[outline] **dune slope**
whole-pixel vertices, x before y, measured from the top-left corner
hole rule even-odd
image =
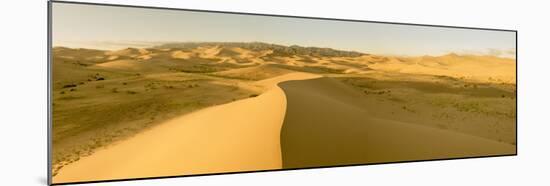
[[[261,82],[263,86],[271,88],[268,91],[256,97],[211,107],[175,118],[119,143],[98,151],[93,154],[63,168],[54,178],[55,183],[81,181],[133,178],[230,172],[278,169],[282,168],[282,163],[280,145],[280,131],[285,113],[286,105],[286,98],[281,89],[276,86],[277,83],[293,79],[305,79],[319,77],[305,73],[291,73],[289,74],[266,80]]]
[[[279,133],[285,109],[284,95],[280,89],[274,89],[257,97],[238,101],[224,105],[212,107],[171,120],[130,139],[97,152],[63,168],[54,179],[55,183],[64,182],[114,179],[212,173],[274,169],[281,168]]]
[[[331,78],[318,78],[309,80],[282,82],[279,86],[284,90],[287,100],[287,109],[281,133],[281,148],[284,168],[293,168],[327,166],[402,161],[417,160],[510,154],[515,153],[515,146],[461,133],[433,128],[411,123],[405,123],[388,119],[373,118],[363,108],[370,105],[363,105],[354,99],[358,95],[354,90]]]

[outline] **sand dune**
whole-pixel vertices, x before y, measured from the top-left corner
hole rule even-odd
[[[218,46],[213,46],[215,47],[199,47],[193,50],[193,53],[195,53],[199,55],[199,57],[204,58],[215,58],[222,48]]]
[[[515,83],[516,79],[514,72],[516,67],[514,59],[500,58],[492,56],[478,56],[466,55],[449,54],[441,56],[429,56],[402,58],[388,57],[383,60],[370,65],[368,67],[378,70],[396,72],[418,74],[442,75],[459,78],[465,78],[483,82],[494,82]]]
[[[282,163],[280,145],[280,130],[285,113],[286,101],[284,94],[281,89],[275,86],[276,83],[292,79],[303,79],[319,77],[305,73],[291,73],[269,81],[264,81],[263,85],[271,87],[268,91],[256,97],[208,108],[170,120],[153,128],[112,146],[108,147],[63,168],[54,178],[54,182],[64,182],[98,180],[194,174],[276,169],[282,168]]]
[[[281,134],[281,142],[283,157],[283,168],[309,167],[399,161],[495,155],[515,153],[515,146],[475,136],[408,123],[396,121],[390,119],[374,118],[361,107],[369,107],[355,100],[358,94],[337,81],[329,78],[320,78],[311,80],[282,82],[279,86],[285,91],[287,99],[287,109]]]
[[[128,140],[99,151],[63,168],[54,178],[54,182],[63,182],[130,178],[177,175],[273,169],[282,168],[280,154],[279,133],[285,110],[285,104],[284,95],[280,89],[275,89],[255,98],[247,99],[209,108],[171,120],[152,129],[139,134]]]
[[[263,64],[263,65],[233,69],[228,70],[214,73],[213,74],[220,76],[232,78],[242,79],[249,80],[260,80],[278,76],[280,75],[287,74],[293,72],[293,71],[281,68],[279,68],[273,65],[269,64]]]
[[[109,51],[105,52],[106,55],[110,55],[125,56],[135,57],[136,56],[148,54],[151,52],[146,49],[142,48],[128,48],[124,49],[112,51]]]
[[[189,52],[179,51],[175,51],[171,53],[171,57],[173,58],[180,59],[188,59],[195,55],[195,54]]]
[[[98,64],[94,66],[109,68],[120,69],[128,70],[131,69],[136,70],[137,66],[136,67],[136,62],[135,60],[131,60],[125,59],[123,60],[116,60]]]

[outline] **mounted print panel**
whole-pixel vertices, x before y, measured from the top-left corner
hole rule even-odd
[[[50,140],[49,155],[51,184],[59,184],[278,170],[358,165],[512,155],[516,155],[516,31],[301,17],[95,4],[59,2],[50,2]]]

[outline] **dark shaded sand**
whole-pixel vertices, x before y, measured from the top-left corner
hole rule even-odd
[[[417,160],[496,155],[515,154],[515,146],[471,135],[424,126],[418,124],[401,122],[391,119],[373,118],[364,108],[377,106],[362,104],[359,98],[360,94],[354,89],[333,79],[324,77],[315,79],[283,82],[279,84],[285,93],[287,100],[287,108],[281,133],[281,148],[284,168],[298,168],[343,165]]]

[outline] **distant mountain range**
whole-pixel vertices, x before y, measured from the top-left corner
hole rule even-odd
[[[257,51],[264,50],[272,50],[271,56],[283,56],[304,55],[308,55],[314,57],[356,57],[368,54],[365,54],[360,52],[339,50],[334,49],[330,48],[312,47],[305,47],[296,45],[286,46],[281,45],[258,42],[179,42],[175,43],[170,43],[162,44],[153,48],[172,48],[191,49],[199,47],[210,47],[215,46],[224,47],[228,48],[237,47],[249,50]]]

